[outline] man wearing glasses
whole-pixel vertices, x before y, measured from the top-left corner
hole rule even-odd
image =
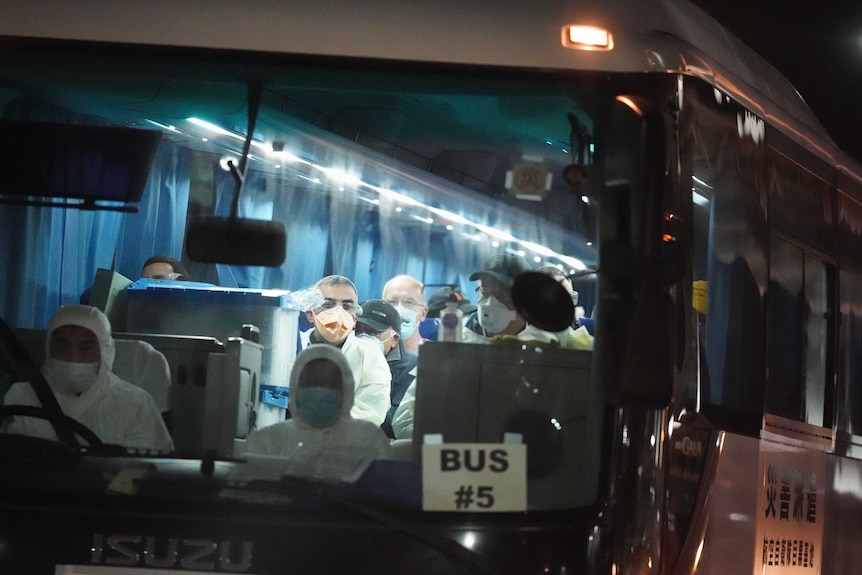
[[[147,259],[143,264],[140,276],[142,278],[158,279],[181,280],[189,280],[190,276],[184,265],[178,260],[169,256],[161,255],[154,255]]]
[[[379,426],[383,422],[390,405],[391,374],[383,352],[375,343],[355,337],[354,329],[358,312],[356,287],[350,279],[339,275],[330,275],[319,280],[316,285],[325,301],[322,305],[306,313],[308,320],[315,328],[300,334],[302,349],[314,344],[333,345],[341,350],[350,366],[356,383],[353,406],[350,413],[353,418],[367,420]]]
[[[394,307],[402,319],[402,326],[399,332],[405,350],[417,354],[422,341],[418,326],[426,317],[428,310],[425,303],[424,285],[414,277],[407,275],[397,275],[385,283],[382,293],[382,299]]]

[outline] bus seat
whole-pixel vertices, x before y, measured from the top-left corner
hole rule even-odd
[[[113,367],[114,373],[122,379],[139,386],[151,394],[160,412],[164,414],[170,410],[171,371],[166,357],[147,342],[133,339],[115,339],[115,359]]]
[[[197,454],[203,449],[204,407],[206,399],[208,363],[211,354],[224,354],[224,347],[214,337],[114,332],[114,341],[127,340],[136,340],[148,343],[166,358],[170,371],[169,403],[170,411],[165,418],[174,441],[174,451]]]

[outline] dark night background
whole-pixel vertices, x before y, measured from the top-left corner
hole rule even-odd
[[[804,2],[797,0],[692,0],[768,61],[788,78],[838,145],[862,163],[862,113],[859,100],[862,95],[862,0],[834,2]]]

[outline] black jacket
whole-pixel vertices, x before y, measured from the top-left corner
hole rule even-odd
[[[417,364],[418,355],[404,349],[403,344],[400,340],[397,345],[386,356],[392,378],[390,395],[391,405],[381,426],[388,437],[394,438],[394,433],[391,424],[394,413],[401,401],[407,389],[415,378],[410,373]]]

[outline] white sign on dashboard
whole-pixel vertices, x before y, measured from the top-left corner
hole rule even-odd
[[[491,512],[524,511],[527,507],[526,444],[487,444],[467,443],[429,444],[422,445],[423,487],[423,510],[436,511]]]

